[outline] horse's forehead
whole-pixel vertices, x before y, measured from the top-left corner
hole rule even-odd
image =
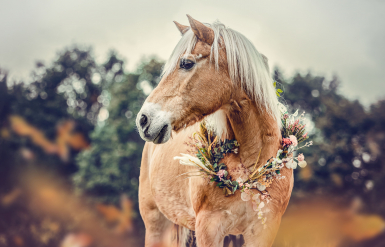
[[[209,57],[211,54],[212,48],[211,50],[211,45],[201,41],[198,41],[195,46],[191,53],[192,54],[201,56],[202,58],[207,57]],[[221,46],[220,50],[219,48],[218,51],[219,55],[218,64],[222,69],[226,69],[227,67],[227,59],[226,50],[225,46]]]
[[[191,53],[194,54],[198,55],[200,54],[203,56],[201,57],[206,57],[210,55],[211,50],[211,46],[209,44],[199,41],[198,41],[195,46]]]

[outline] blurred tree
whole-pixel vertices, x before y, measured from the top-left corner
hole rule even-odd
[[[154,86],[159,82],[161,69],[164,64],[155,58],[149,58],[151,59],[143,60],[136,73],[132,73],[125,75],[120,83],[116,83],[111,87],[108,95],[111,101],[106,112],[106,120],[101,122],[91,135],[92,148],[81,153],[78,157],[79,170],[74,176],[75,185],[83,192],[101,201],[111,203],[117,203],[121,194],[125,193],[137,203],[138,180],[141,157],[141,153],[144,143],[136,131],[135,118],[143,103],[146,97],[145,92],[149,93]]]
[[[383,166],[385,146],[385,117],[384,113],[385,107],[384,101],[380,101],[370,107],[370,111],[365,111],[364,107],[356,100],[351,101],[344,97],[338,90],[339,81],[336,77],[329,81],[322,77],[312,76],[311,74],[303,75],[297,74],[290,80],[284,79],[279,69],[275,69],[274,79],[281,84],[285,92],[283,96],[288,106],[292,111],[296,109],[305,110],[308,114],[310,125],[315,125],[311,135],[315,145],[310,148],[303,150],[310,165],[304,169],[297,170],[293,198],[302,198],[308,194],[322,196],[345,203],[350,203],[354,199],[358,198],[364,202],[363,210],[378,213],[385,217],[385,193],[382,188],[384,183],[382,178],[385,174]]]
[[[79,192],[89,196],[87,197],[100,202],[111,204],[118,204],[121,194],[126,194],[134,203],[134,208],[137,216],[139,215],[138,202],[138,181],[142,151],[145,142],[141,139],[136,130],[135,118],[141,107],[146,97],[145,91],[148,94],[159,81],[161,69],[164,64],[155,58],[149,58],[151,59],[143,60],[136,73],[132,73],[124,75],[122,81],[113,85],[110,89],[108,95],[111,101],[104,113],[104,117],[95,130],[91,133],[91,139],[92,147],[88,150],[82,152],[77,158],[79,170],[73,177],[74,183]],[[135,233],[143,242],[144,238],[144,226],[140,217],[136,217],[134,221],[135,226]]]
[[[30,125],[42,130],[42,135],[46,136],[49,140],[55,141],[58,136],[58,126],[69,120],[73,120],[76,124],[71,131],[83,133],[88,141],[88,133],[92,130],[97,122],[98,113],[101,108],[109,103],[109,99],[103,96],[107,93],[107,88],[115,81],[119,81],[119,77],[123,75],[122,66],[122,61],[117,59],[116,53],[111,53],[110,57],[107,63],[101,66],[97,66],[93,57],[91,49],[81,49],[76,47],[66,50],[60,54],[55,62],[51,66],[45,67],[40,61],[36,65],[36,69],[32,74],[32,82],[14,82],[8,89],[2,92],[9,92],[1,100],[4,105],[2,111],[2,127],[6,129],[10,130],[12,126],[7,116],[14,115],[20,116],[23,119]],[[31,138],[8,138],[9,142],[18,142],[14,145],[19,145],[32,150],[39,155],[44,155],[40,147],[31,144]],[[65,158],[68,166],[61,166],[70,173],[74,172],[77,169],[72,160],[75,155],[73,154]],[[43,159],[50,159],[48,163],[50,167],[54,164],[60,165],[63,160],[58,161],[58,157],[49,155]],[[6,88],[6,74],[1,82],[2,87]],[[18,150],[18,148],[13,148],[13,150]]]
[[[105,97],[108,93],[107,89],[122,79],[123,72],[122,62],[115,53],[111,53],[107,62],[102,65],[97,65],[90,49],[86,48],[72,47],[59,53],[57,58],[49,67],[40,62],[36,63],[36,67],[31,76],[31,80],[26,82],[12,82],[8,79],[6,71],[0,70],[0,204],[0,242],[16,245],[15,241],[22,242],[28,241],[32,246],[40,246],[48,244],[58,246],[58,242],[62,236],[64,228],[42,241],[38,228],[48,219],[43,217],[37,217],[29,213],[27,191],[25,183],[26,175],[34,174],[44,170],[46,175],[54,176],[58,183],[62,184],[64,188],[71,188],[72,184],[70,177],[77,169],[73,159],[80,150],[89,147],[89,134],[97,123],[100,110],[109,104],[109,98]]]

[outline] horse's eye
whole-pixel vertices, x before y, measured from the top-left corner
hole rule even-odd
[[[193,68],[195,64],[195,62],[187,59],[181,59],[180,62],[180,68],[187,70],[189,70]]]

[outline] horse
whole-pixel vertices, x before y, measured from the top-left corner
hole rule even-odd
[[[232,178],[246,179],[259,156],[257,166],[263,165],[270,157],[275,156],[281,144],[281,125],[279,103],[270,73],[267,57],[258,52],[252,43],[242,34],[225,26],[218,21],[211,24],[204,24],[187,15],[190,26],[175,23],[182,36],[164,67],[160,82],[147,98],[137,116],[136,123],[140,135],[146,142],[143,150],[139,183],[139,209],[146,228],[145,247],[160,246],[164,234],[171,226],[177,226],[176,246],[185,246],[189,232],[194,231],[197,247],[223,247],[225,236],[232,235],[242,235],[247,247],[259,246],[263,247],[272,245],[290,198],[293,186],[293,170],[284,168],[281,172],[285,179],[276,180],[269,188],[270,201],[266,206],[266,230],[262,225],[250,202],[242,202],[239,190],[230,196],[224,196],[222,190],[200,176],[187,176],[185,174],[194,170],[191,166],[183,166],[173,157],[187,152],[188,146],[184,144],[199,127],[200,122],[205,121],[208,127],[221,139],[236,139],[240,145],[238,152],[226,155],[221,162],[225,163]]]

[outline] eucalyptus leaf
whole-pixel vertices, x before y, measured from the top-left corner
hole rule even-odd
[[[234,188],[233,186],[232,193],[235,193],[236,189],[237,191],[238,186],[235,186]]]

